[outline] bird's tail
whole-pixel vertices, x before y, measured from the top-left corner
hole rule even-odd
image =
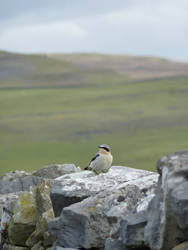
[[[87,166],[83,169],[85,170],[89,170],[89,166]]]

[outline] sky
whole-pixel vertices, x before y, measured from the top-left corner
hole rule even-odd
[[[0,17],[0,50],[29,53],[97,53],[120,54],[155,56],[163,57],[180,61],[188,61],[188,0],[31,0],[1,0]]]

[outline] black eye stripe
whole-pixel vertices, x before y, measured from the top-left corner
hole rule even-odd
[[[103,149],[108,152],[110,152],[110,147],[108,145],[104,144],[103,144],[98,147],[102,149]]]
[[[105,147],[101,147],[104,149],[108,152],[110,151],[109,148]]]

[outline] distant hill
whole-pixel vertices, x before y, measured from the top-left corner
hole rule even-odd
[[[82,70],[104,70],[113,71],[120,74],[131,78],[132,79],[142,79],[166,77],[183,76],[188,76],[188,63],[177,62],[168,60],[163,58],[153,57],[134,56],[120,55],[114,55],[92,54],[52,54],[48,57],[62,60],[66,60]]]
[[[0,52],[0,175],[15,169],[30,171],[35,170],[44,166],[59,163],[73,163],[81,167],[87,166],[96,151],[98,145],[106,143],[111,146],[114,165],[122,165],[151,170],[155,170],[155,163],[158,158],[164,155],[187,148],[188,136],[188,118],[187,114],[188,106],[188,64],[175,62],[160,58],[91,54],[42,54],[34,55]]]
[[[188,76],[188,63],[182,63],[154,57],[143,57],[120,55],[87,54],[22,54],[0,51],[0,87],[35,87],[80,86],[92,84],[117,83],[133,80],[139,80],[163,78]]]

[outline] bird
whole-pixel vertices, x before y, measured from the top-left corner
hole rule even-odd
[[[106,173],[109,169],[110,168],[112,163],[113,157],[111,153],[110,147],[106,144],[103,144],[98,147],[99,148],[99,152],[92,158],[89,164],[85,169],[86,170],[91,170],[97,174],[102,173]]]

